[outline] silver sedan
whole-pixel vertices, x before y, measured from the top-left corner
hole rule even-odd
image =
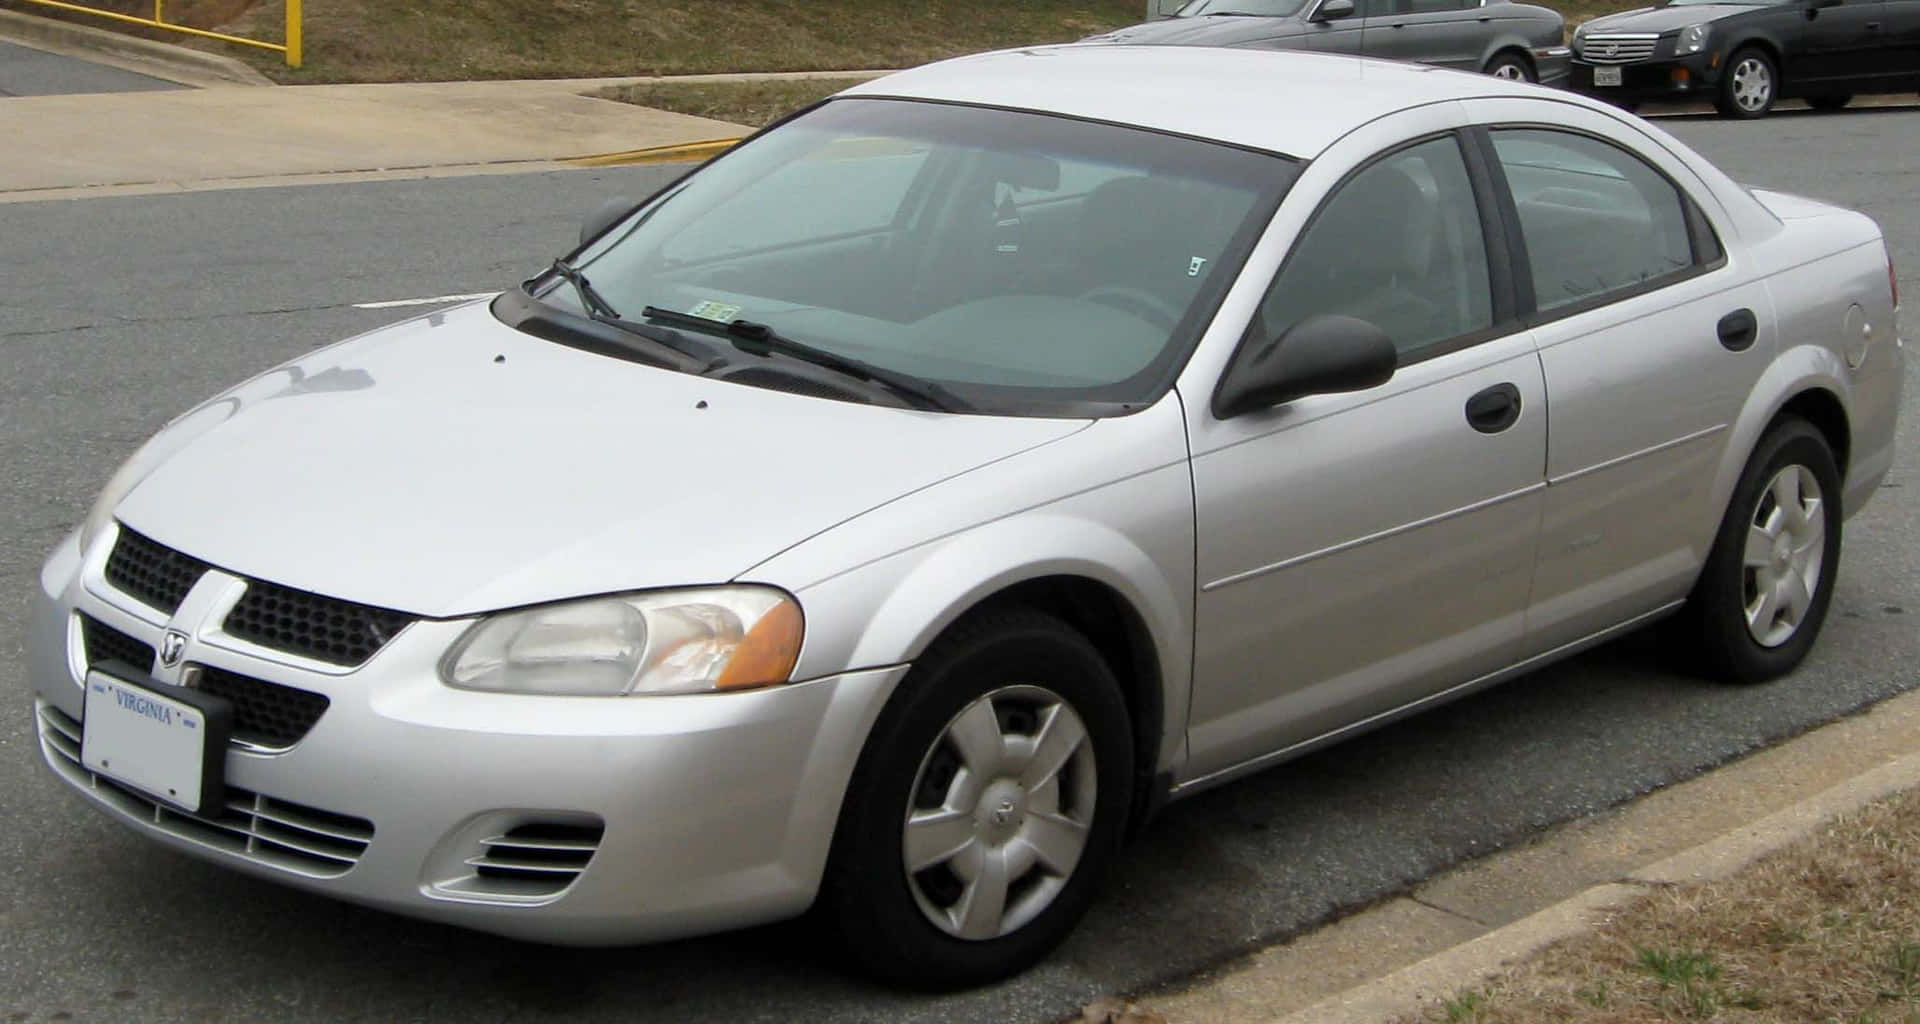
[[[1702,672],[1751,685],[1793,670],[1816,640],[1839,567],[1842,527],[1888,472],[1903,373],[1894,270],[1871,220],[1809,199],[1742,188],[1657,127],[1573,94],[1403,64],[1242,50],[1068,46],[969,57],[866,83],[754,138],[641,203],[615,203],[589,222],[578,250],[498,298],[399,323],[272,368],[179,417],[127,461],[37,578],[27,647],[43,761],[86,802],[156,841],[253,875],[398,912],[549,943],[602,944],[661,939],[818,911],[826,930],[864,970],[903,984],[974,984],[1030,965],[1070,931],[1128,834],[1160,806],[1668,617]],[[1271,96],[1314,96],[1275,117]]]

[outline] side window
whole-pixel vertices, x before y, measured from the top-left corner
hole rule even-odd
[[[1674,183],[1639,158],[1611,144],[1582,135],[1539,129],[1508,129],[1490,133],[1517,208],[1538,308],[1543,312],[1646,283],[1690,268],[1697,262],[1688,229],[1689,205]],[[1718,251],[1702,221],[1708,252]]]
[[[1445,341],[1491,327],[1493,320],[1488,264],[1478,208],[1457,143],[1450,135],[1388,154],[1346,181],[1310,222],[1259,308],[1265,329],[1275,336],[1309,316],[1332,313],[1365,319],[1382,328],[1393,341],[1404,363]]]

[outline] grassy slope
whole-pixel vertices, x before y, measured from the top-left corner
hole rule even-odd
[[[418,81],[507,78],[663,75],[725,71],[833,70],[902,67],[965,53],[1024,44],[1067,41],[1142,19],[1145,0],[711,0],[644,3],[633,0],[305,0],[306,68],[287,70],[275,53],[169,35],[153,36],[238,56],[274,78],[288,83]],[[170,18],[268,40],[281,40],[285,0],[166,0]],[[1634,5],[1634,0],[1549,0],[1572,24]],[[81,0],[94,5],[150,13],[151,0]],[[0,0],[0,6],[44,15],[50,10],[12,0]],[[73,14],[72,19],[105,27],[109,23]]]

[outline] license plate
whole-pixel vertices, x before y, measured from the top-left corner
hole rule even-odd
[[[87,675],[82,742],[82,763],[90,770],[137,789],[171,805],[194,812],[222,803],[224,754],[231,727],[231,704],[220,697],[178,689],[168,693],[95,671]]]
[[[1623,85],[1623,76],[1622,69],[1618,67],[1595,67],[1593,80],[1595,87],[1617,87]]]

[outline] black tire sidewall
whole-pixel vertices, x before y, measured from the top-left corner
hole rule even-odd
[[[1127,709],[1111,670],[1089,642],[1058,620],[1034,611],[988,614],[958,626],[920,658],[875,723],[846,794],[833,843],[821,908],[857,967],[889,984],[936,990],[977,985],[1025,969],[1065,938],[1088,906],[1119,845],[1131,799],[1133,746]],[[1041,686],[1064,698],[1082,719],[1094,748],[1098,786],[1094,818],[1086,846],[1065,888],[1034,920],[1010,935],[983,941],[959,940],[940,931],[920,912],[902,867],[901,830],[913,783],[928,751],[955,716],[979,696],[1016,683]]]
[[[1779,677],[1800,664],[1817,638],[1829,607],[1839,567],[1843,521],[1841,480],[1828,441],[1815,427],[1803,420],[1787,419],[1773,427],[1758,443],[1735,489],[1689,607],[1699,632],[1703,667],[1711,675],[1735,683],[1756,683]],[[1762,493],[1777,473],[1795,463],[1810,470],[1821,488],[1825,531],[1822,571],[1807,615],[1794,635],[1778,647],[1766,648],[1751,637],[1744,614],[1744,550],[1748,525]]]

